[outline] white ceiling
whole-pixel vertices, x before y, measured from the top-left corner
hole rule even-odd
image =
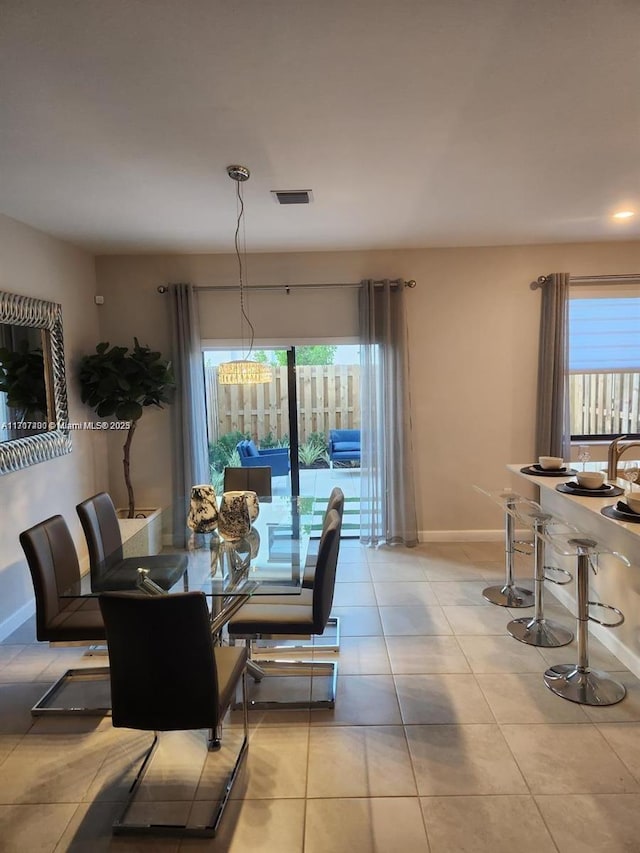
[[[508,244],[640,238],[640,217],[618,224],[609,217],[616,208],[640,209],[640,2],[635,0],[0,0],[0,211],[95,252],[230,251],[237,207],[225,166],[237,162],[251,168],[251,179],[244,186],[248,251],[294,251]],[[313,189],[314,201],[310,206],[277,207],[270,189]]]

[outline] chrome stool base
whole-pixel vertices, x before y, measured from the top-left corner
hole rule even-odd
[[[621,684],[610,677],[606,672],[594,670],[580,670],[574,663],[565,665],[554,665],[545,672],[544,679],[546,686],[552,691],[563,698],[578,703],[593,706],[604,706],[616,704],[626,696],[626,688]]]
[[[483,597],[488,601],[499,606],[515,608],[522,608],[534,606],[534,596],[531,590],[523,588],[510,584],[506,584],[502,586],[494,586],[485,588],[482,593]]]
[[[507,629],[511,636],[519,641],[530,645],[547,648],[565,646],[573,640],[573,633],[558,623],[545,619],[539,619],[527,617],[523,617],[508,622]]]

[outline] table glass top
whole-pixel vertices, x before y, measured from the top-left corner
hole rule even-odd
[[[246,538],[233,541],[223,538],[217,531],[201,535],[186,528],[177,538],[172,535],[177,506],[166,507],[152,523],[153,529],[140,529],[124,541],[122,548],[106,556],[98,566],[60,594],[65,598],[90,597],[107,590],[140,589],[140,584],[157,583],[162,588],[154,591],[180,592],[186,590],[203,590],[208,596],[219,597],[253,594],[299,594],[310,537],[312,498],[273,497],[260,499],[259,514]],[[188,507],[188,500],[181,504]],[[154,592],[150,585],[147,591]]]

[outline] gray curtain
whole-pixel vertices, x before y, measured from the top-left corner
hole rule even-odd
[[[569,391],[567,378],[568,364],[568,321],[569,273],[555,273],[548,276],[542,286],[542,297],[539,348],[536,436],[536,457],[541,455],[560,456],[566,460],[570,459]]]
[[[377,286],[371,281],[364,281],[360,290],[361,391],[361,541],[368,545],[391,544],[416,545],[418,540],[415,501],[414,474],[414,456],[412,447],[407,330],[404,286],[392,286],[389,280]]]
[[[176,398],[172,407],[173,419],[174,513],[174,540],[177,545],[183,544],[190,491],[193,485],[210,482],[208,455],[203,359],[201,349],[197,297],[194,286],[190,284],[174,284],[169,286],[169,293],[171,316],[173,365],[176,382]]]

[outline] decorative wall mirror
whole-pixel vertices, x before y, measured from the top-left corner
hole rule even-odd
[[[69,436],[61,305],[38,299],[0,291],[0,474],[10,472],[71,452],[71,440]]]

